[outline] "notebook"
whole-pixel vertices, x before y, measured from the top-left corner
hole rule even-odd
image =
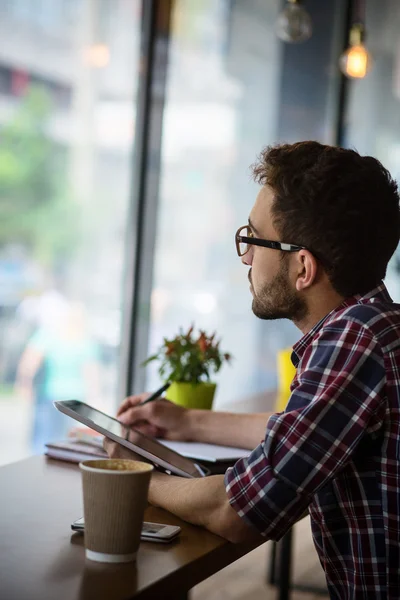
[[[250,454],[250,450],[241,448],[223,446],[205,443],[172,441],[160,439],[158,441],[173,450],[186,457],[208,462],[231,462],[247,456]]]

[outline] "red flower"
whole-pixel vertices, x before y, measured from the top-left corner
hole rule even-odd
[[[205,332],[200,331],[200,336],[197,342],[201,352],[205,353],[207,351],[208,347],[208,343],[207,338]]]
[[[175,346],[173,342],[167,342],[166,346],[167,346],[165,353],[167,356],[171,355],[174,351],[175,350]]]

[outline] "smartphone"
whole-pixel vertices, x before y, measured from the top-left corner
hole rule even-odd
[[[181,530],[180,526],[173,526],[164,524],[148,522],[144,522],[142,527],[141,538],[142,541],[150,541],[164,543],[170,542],[178,536]],[[83,533],[84,531],[84,519],[83,517],[71,523],[71,530]]]

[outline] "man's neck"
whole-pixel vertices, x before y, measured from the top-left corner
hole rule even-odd
[[[325,286],[322,288],[314,290],[312,295],[307,298],[308,311],[304,318],[298,321],[294,321],[294,323],[305,336],[317,323],[333,310],[342,304],[345,298],[339,294],[329,286],[329,290]]]

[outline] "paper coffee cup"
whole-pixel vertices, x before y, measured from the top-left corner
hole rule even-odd
[[[145,509],[147,505],[148,491],[153,466],[147,463],[131,460],[117,459],[86,460],[79,465],[82,473],[83,497],[85,528],[84,534],[86,557],[91,560],[100,562],[117,563],[134,561],[138,550]]]

